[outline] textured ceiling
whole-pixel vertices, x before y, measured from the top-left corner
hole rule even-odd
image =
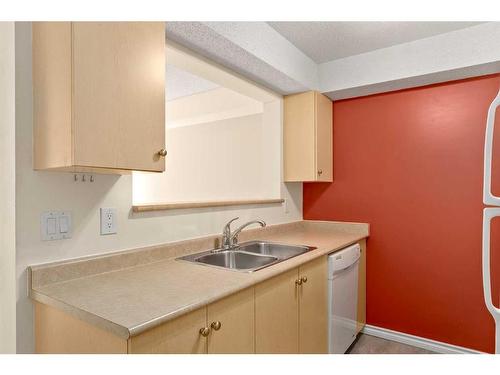
[[[304,91],[308,89],[277,69],[261,60],[248,51],[218,34],[211,28],[201,22],[166,22],[166,34],[167,38],[184,46],[208,58],[209,59],[245,76],[251,80],[282,94]]]
[[[176,99],[211,90],[220,87],[217,84],[181,69],[171,64],[166,64],[166,100],[169,101]]]
[[[166,22],[166,39],[176,42],[201,55],[232,70],[253,81],[271,89],[279,94],[289,94],[314,89],[319,89],[328,92],[331,87],[326,87],[304,78],[316,73],[316,79],[324,80],[323,75],[327,74],[326,78],[341,80],[348,76],[355,82],[359,81],[358,77],[370,71],[383,69],[387,62],[398,60],[399,56],[392,55],[395,50],[404,50],[408,45],[414,58],[407,63],[412,66],[418,63],[420,54],[428,53],[422,63],[431,61],[434,67],[441,65],[432,62],[434,55],[433,49],[446,50],[448,45],[439,45],[439,40],[452,40],[456,59],[463,62],[464,66],[471,66],[469,50],[485,55],[486,62],[497,61],[495,56],[496,50],[486,43],[488,52],[482,50],[485,39],[496,38],[497,30],[494,22],[485,23],[479,22],[266,22],[217,22]],[[367,52],[384,56],[382,65],[367,65],[360,71],[352,61],[361,61],[368,56]],[[324,62],[332,64],[351,64],[348,73],[336,72],[332,74],[332,67]],[[445,72],[448,62],[445,53],[443,59]],[[406,71],[405,64],[397,68],[401,71]],[[466,46],[466,50],[460,47],[462,39]],[[346,62],[349,55],[354,60]],[[301,60],[295,56],[304,56]],[[274,45],[271,41],[278,41]],[[421,52],[415,49],[422,48]]]
[[[318,64],[337,59],[416,40],[476,25],[482,22],[269,22],[267,23]]]

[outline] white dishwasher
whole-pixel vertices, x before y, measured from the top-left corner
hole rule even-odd
[[[328,287],[329,309],[329,353],[336,354],[344,354],[356,337],[357,315],[358,287],[358,273],[360,253],[360,248],[359,244],[355,244],[335,253],[330,254],[328,258]]]

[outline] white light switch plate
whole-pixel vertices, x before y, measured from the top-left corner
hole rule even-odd
[[[71,212],[67,211],[62,211],[60,212],[59,213],[59,233],[63,239],[71,238],[72,234],[72,217]]]
[[[71,212],[67,211],[47,211],[41,213],[40,220],[41,240],[46,241],[64,239],[71,238],[72,234],[72,217]]]
[[[100,208],[100,235],[117,234],[117,212],[116,208]]]

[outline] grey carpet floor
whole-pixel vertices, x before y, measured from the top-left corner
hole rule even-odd
[[[360,334],[356,342],[351,347],[348,352],[348,354],[435,354],[435,353],[427,350],[380,338],[364,334]]]

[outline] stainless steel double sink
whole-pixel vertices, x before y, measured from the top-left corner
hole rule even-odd
[[[216,249],[189,255],[178,258],[176,259],[189,261],[203,265],[244,272],[253,272],[305,253],[317,248],[303,245],[293,245],[283,244],[266,241],[250,241],[239,245],[233,249],[228,250]]]

